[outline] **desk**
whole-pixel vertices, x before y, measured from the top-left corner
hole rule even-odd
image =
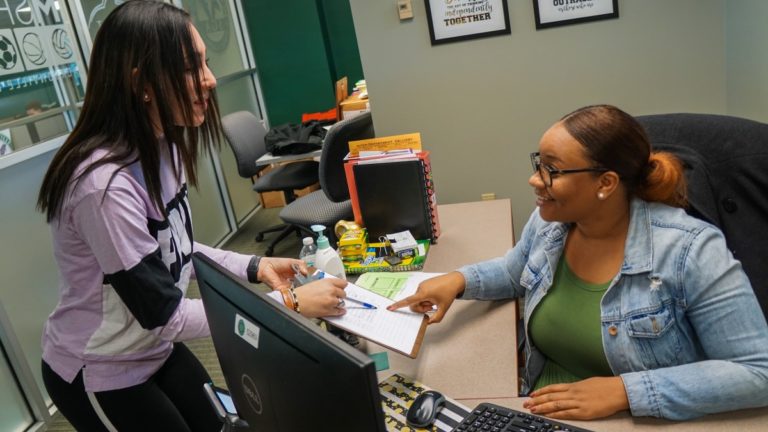
[[[255,161],[257,167],[291,161],[306,160],[312,159],[318,161],[322,153],[322,149],[318,149],[310,152],[300,154],[290,155],[275,156],[270,153],[267,153],[263,155]]]
[[[379,372],[379,380],[396,372],[400,372],[444,393],[471,408],[484,401],[527,412],[521,407],[525,399],[517,397],[516,333],[517,310],[515,302],[489,302],[456,300],[442,323],[429,325],[418,359],[411,359],[395,353],[389,352],[390,370]],[[439,211],[442,233],[437,245],[431,248],[424,270],[430,272],[447,272],[466,264],[502,255],[513,243],[511,209],[509,199],[469,203],[441,205]],[[724,431],[755,432],[768,430],[768,407],[713,415],[685,422],[678,422],[646,417],[631,417],[627,411],[605,419],[584,422],[572,421],[566,422],[595,431],[642,431],[663,429],[682,432],[693,431]],[[367,342],[367,352],[378,352],[386,349]]]
[[[288,155],[276,156],[269,152],[258,158],[255,162],[257,167],[262,166],[281,163],[290,161],[307,160],[311,159],[319,162],[322,152],[322,148],[320,149],[305,153],[293,155]],[[331,126],[323,126],[326,131],[330,130]]]
[[[417,359],[411,359],[366,341],[367,352],[389,351],[390,370],[379,372],[379,380],[397,371],[416,379],[460,401],[467,398],[474,399],[509,398],[517,396],[516,322],[517,310],[515,301],[490,302],[456,300],[443,321],[428,327]],[[438,209],[442,233],[436,245],[431,247],[423,271],[428,272],[446,272],[454,270],[462,265],[503,255],[514,243],[510,200],[494,200],[469,203],[440,205]],[[483,355],[466,347],[483,347]]]

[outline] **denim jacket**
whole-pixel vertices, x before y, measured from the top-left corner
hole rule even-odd
[[[677,420],[688,419],[710,413],[768,405],[768,326],[741,265],[727,249],[723,235],[716,227],[687,215],[683,210],[635,199],[631,203],[630,222],[622,267],[601,299],[601,328],[604,353],[614,374],[622,377],[632,415],[660,417]],[[465,276],[466,288],[462,298],[488,300],[525,297],[524,321],[527,335],[529,321],[533,311],[550,288],[558,261],[561,257],[570,224],[543,221],[536,209],[526,225],[520,240],[505,256],[463,267],[459,271]],[[527,337],[525,347],[525,370],[522,389],[526,395],[543,369],[545,358]]]

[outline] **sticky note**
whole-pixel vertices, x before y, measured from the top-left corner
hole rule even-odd
[[[368,355],[374,360],[375,366],[377,371],[387,370],[389,367],[388,356],[386,352],[381,352],[377,353],[373,353]]]

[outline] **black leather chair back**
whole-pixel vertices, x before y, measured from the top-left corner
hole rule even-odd
[[[716,225],[723,231],[728,246],[736,258],[740,260],[766,316],[768,316],[768,266],[765,261],[768,250],[768,124],[730,116],[700,114],[662,114],[636,117],[638,121],[645,127],[654,149],[671,151],[681,158],[685,166],[690,206],[689,213]]]

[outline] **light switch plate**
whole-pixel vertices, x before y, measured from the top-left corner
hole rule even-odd
[[[397,0],[397,7],[400,20],[404,20],[413,18],[413,14],[411,0]]]

